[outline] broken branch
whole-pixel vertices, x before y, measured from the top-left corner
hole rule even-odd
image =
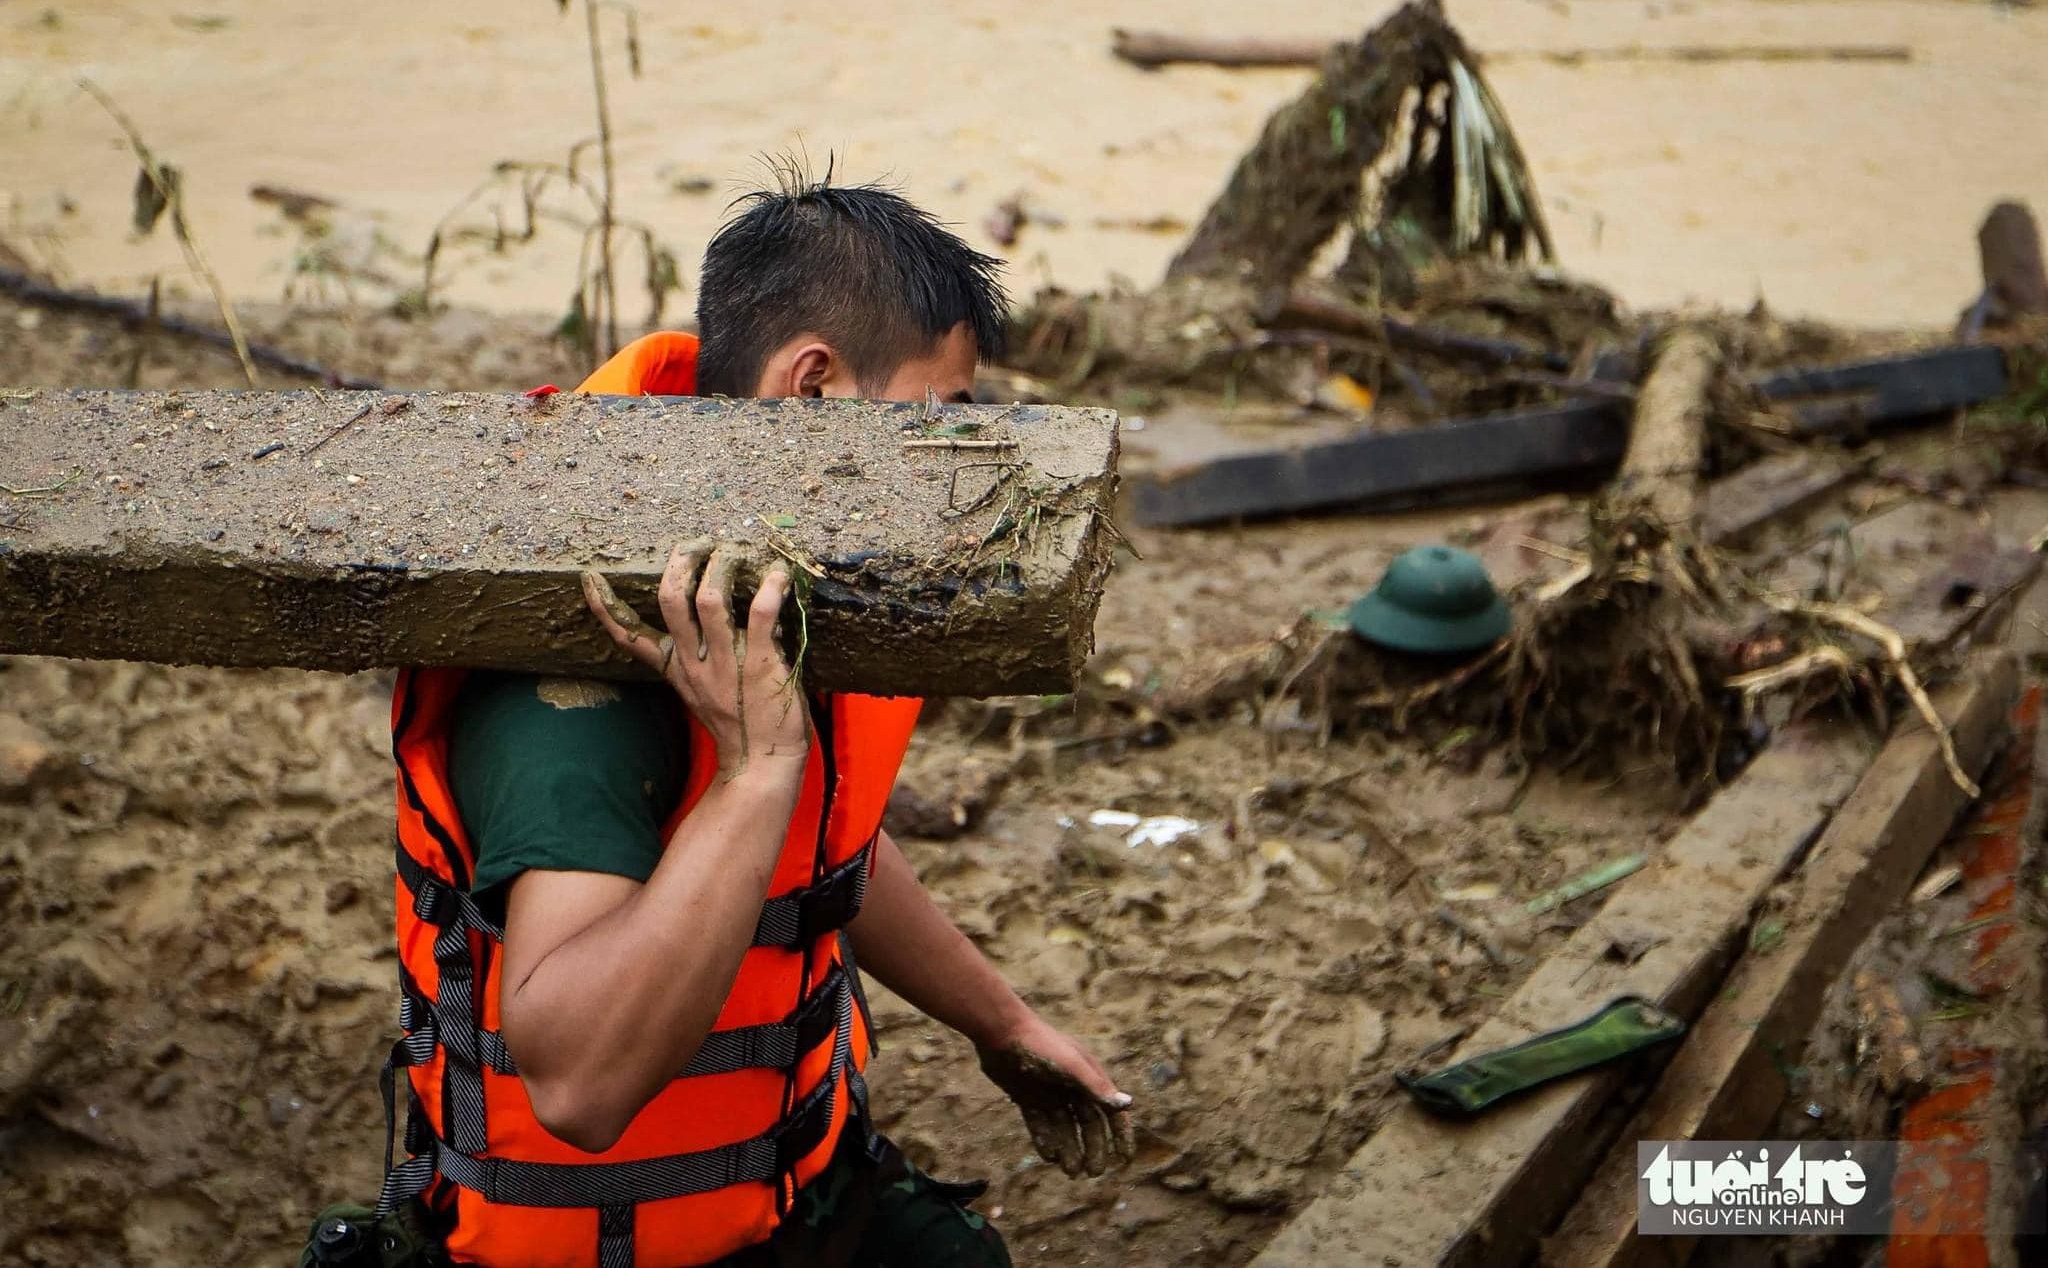
[[[1540,61],[1569,66],[1590,62],[1633,62],[1664,61],[1686,63],[1762,62],[1767,63],[1856,62],[1910,63],[1915,57],[1911,46],[1892,44],[1854,45],[1697,45],[1651,46],[1631,44],[1623,46],[1508,50],[1483,54],[1484,62]],[[1337,46],[1331,40],[1186,35],[1172,32],[1115,28],[1112,33],[1112,55],[1148,70],[1171,64],[1199,64],[1223,67],[1314,67]]]
[[[1353,336],[1449,358],[1500,366],[1525,366],[1558,373],[1569,369],[1569,362],[1559,355],[1510,340],[1468,335],[1383,317],[1349,304],[1312,295],[1291,293],[1261,317],[1261,325],[1270,329],[1304,329]]]
[[[1200,37],[1168,32],[1114,28],[1112,32],[1112,54],[1127,62],[1149,69],[1176,63],[1195,63],[1226,67],[1271,66],[1314,66],[1335,46],[1331,40],[1314,38],[1276,39],[1249,37]]]

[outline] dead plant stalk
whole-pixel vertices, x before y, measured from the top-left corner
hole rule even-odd
[[[599,228],[599,283],[604,311],[605,357],[611,356],[619,347],[613,244],[615,197],[614,151],[599,26],[599,0],[586,0],[585,7],[587,37],[599,138],[602,178]]]
[[[253,387],[259,382],[244,331],[219,279],[207,259],[184,213],[181,185],[171,169],[158,161],[143,139],[136,125],[107,93],[89,79],[77,80],[80,88],[94,98],[124,132],[127,141],[160,205],[170,213],[172,229],[189,267],[202,278],[214,300],[233,343],[233,347],[247,382]]]

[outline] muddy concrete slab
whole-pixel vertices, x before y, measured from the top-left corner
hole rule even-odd
[[[1110,551],[1102,522],[1114,493],[1118,422],[1109,410],[822,401],[318,392],[43,392],[0,394],[0,651],[216,665],[354,670],[385,665],[457,665],[614,676],[635,672],[585,614],[576,576],[596,566],[646,615],[669,546],[702,535],[751,546],[757,567],[780,555],[804,570],[804,616],[784,623],[814,685],[887,694],[977,695],[1066,690],[1086,653]]]

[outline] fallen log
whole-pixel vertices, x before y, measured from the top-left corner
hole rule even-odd
[[[1791,885],[1788,905],[1773,912],[1785,935],[1767,951],[1749,950],[1661,1076],[1653,1093],[1618,1139],[1556,1235],[1544,1242],[1542,1262],[1562,1268],[1618,1268],[1622,1265],[1682,1263],[1692,1250],[1692,1238],[1637,1236],[1637,1140],[1742,1140],[1764,1136],[1788,1089],[1785,1060],[1811,1028],[1829,984],[1838,976],[1875,918],[1902,898],[1967,801],[1949,778],[1934,733],[1908,722],[1888,745],[1806,857]],[[2017,673],[2009,653],[1987,650],[1938,705],[1966,762],[1974,769],[1988,758],[2014,694]]]
[[[1509,482],[1522,485],[1598,475],[1613,470],[1628,448],[1629,410],[1625,401],[1594,399],[1455,420],[1415,430],[1367,434],[1311,446],[1281,447],[1230,454],[1196,465],[1137,476],[1132,481],[1137,522],[1149,526],[1180,526],[1340,508],[1363,511],[1490,494]],[[1844,365],[1784,371],[1752,379],[1752,385],[1786,412],[1789,430],[1804,436],[1836,435],[1935,414],[1999,396],[2008,386],[2002,354],[1993,346],[1942,349]]]
[[[79,312],[112,318],[133,332],[160,332],[234,353],[235,342],[227,331],[205,324],[159,314],[154,303],[128,300],[55,287],[16,270],[0,267],[0,293],[27,304],[56,311]],[[265,344],[251,342],[246,349],[255,364],[279,373],[309,379],[322,385],[374,391],[381,386],[374,381],[346,375]]]
[[[136,393],[47,391],[0,393],[0,619],[0,652],[347,671],[389,665],[455,665],[618,677],[634,672],[583,610],[578,571],[597,566],[645,614],[670,545],[702,534],[758,546],[757,565],[776,552],[799,568],[802,619],[783,622],[814,686],[886,694],[1002,694],[1067,690],[1085,656],[1110,549],[1103,522],[1116,479],[1117,421],[1110,411],[868,402],[343,393]]]
[[[1685,63],[1764,62],[1779,63],[1848,62],[1911,62],[1915,56],[1911,46],[1890,44],[1796,45],[1698,45],[1650,46],[1631,44],[1617,46],[1495,51],[1484,55],[1485,62],[1541,61],[1562,65],[1602,62],[1667,61]],[[1335,41],[1306,37],[1288,39],[1192,35],[1166,31],[1114,28],[1112,34],[1112,53],[1123,61],[1148,69],[1175,64],[1201,64],[1229,68],[1254,67],[1314,67],[1333,50]]]
[[[1691,528],[1697,516],[1699,478],[1704,459],[1711,406],[1710,393],[1722,371],[1723,352],[1709,330],[1694,323],[1675,328],[1662,343],[1655,363],[1636,398],[1629,442],[1617,477],[1615,492],[1622,497],[1642,498],[1651,514],[1665,526]]]

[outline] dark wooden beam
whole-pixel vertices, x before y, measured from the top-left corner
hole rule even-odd
[[[1178,526],[1341,509],[1364,511],[1491,492],[1505,484],[1529,485],[1610,474],[1627,448],[1630,412],[1626,401],[1595,399],[1487,415],[1403,431],[1374,432],[1316,445],[1265,449],[1224,456],[1196,466],[1132,478],[1136,520],[1146,526]],[[1991,346],[1947,348],[1844,365],[1782,371],[1752,380],[1756,389],[1786,413],[1800,436],[1835,436],[1940,413],[1996,397],[2008,388],[2002,354]]]

